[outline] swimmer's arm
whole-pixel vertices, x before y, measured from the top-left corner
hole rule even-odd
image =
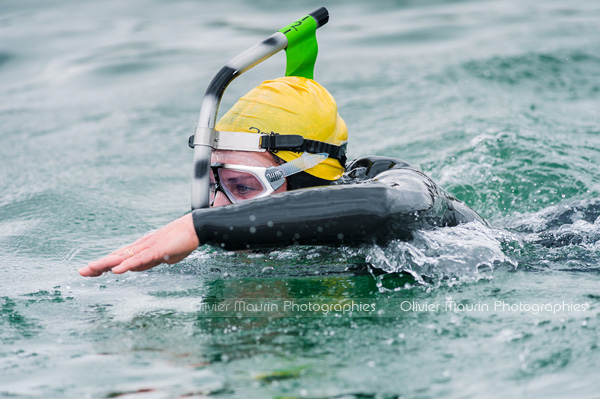
[[[387,198],[390,189],[383,184],[363,184],[350,186],[336,186],[293,191],[257,200],[222,207],[197,210],[180,218],[160,229],[80,269],[79,273],[83,276],[94,277],[108,271],[118,274],[128,271],[144,271],[163,263],[175,263],[183,259],[201,244],[209,244],[228,249],[238,249],[276,247],[294,244],[348,244],[375,241],[379,236],[384,236],[393,211]]]
[[[372,183],[341,186],[331,186],[292,191],[254,201],[216,208],[197,210],[193,212],[194,225],[200,242],[230,250],[279,247],[296,244],[349,245],[387,241],[391,238],[406,239],[422,222],[414,212],[426,209],[431,206],[431,201],[420,193],[406,192],[392,188],[387,184],[372,182]]]

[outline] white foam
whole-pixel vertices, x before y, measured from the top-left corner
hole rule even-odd
[[[511,234],[501,230],[491,229],[475,222],[462,225],[426,231],[418,231],[414,233],[414,238],[411,242],[395,241],[384,247],[374,246],[366,250],[366,260],[373,266],[390,273],[407,272],[414,276],[419,282],[424,283],[424,276],[431,277],[436,281],[448,280],[451,284],[464,281],[476,281],[484,278],[489,279],[494,268],[500,264],[508,264],[512,268],[517,267],[517,261],[507,256],[502,249],[502,242],[516,240]]]

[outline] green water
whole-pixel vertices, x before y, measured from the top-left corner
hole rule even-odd
[[[600,4],[593,1],[455,1],[305,2],[298,4],[264,1],[6,1],[0,7],[0,397],[13,398],[207,398],[597,398],[599,389],[600,229]],[[318,32],[320,51],[315,77],[333,93],[350,131],[350,158],[370,154],[396,156],[415,164],[489,220],[492,228],[470,225],[417,233],[412,242],[394,242],[385,248],[285,248],[265,254],[229,253],[202,247],[182,263],[141,273],[86,279],[77,276],[77,268],[188,211],[192,154],[186,143],[197,121],[202,95],[211,77],[226,61],[294,19],[323,4],[328,7],[332,20]],[[233,83],[227,91],[222,111],[258,82],[284,74],[284,58],[281,53]],[[343,311],[353,304],[364,308]]]

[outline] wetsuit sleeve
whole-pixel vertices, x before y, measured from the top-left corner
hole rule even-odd
[[[372,241],[382,234],[389,214],[386,195],[387,186],[379,184],[368,185],[323,187],[292,191],[256,200],[220,207],[195,210],[193,214],[194,226],[201,244],[209,244],[232,250],[281,246],[296,244],[338,244],[342,243],[355,244],[367,241]]]
[[[361,184],[322,187],[292,191],[260,199],[222,207],[195,210],[193,214],[194,226],[201,244],[208,244],[232,250],[277,247],[296,244],[339,245],[357,245],[367,243],[384,243],[392,239],[409,239],[414,230],[439,226],[453,225],[462,222],[474,220],[474,215],[455,213],[451,200],[428,186],[429,180],[423,180],[423,175],[411,170],[390,170],[379,180],[375,179]]]

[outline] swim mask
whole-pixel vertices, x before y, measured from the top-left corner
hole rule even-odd
[[[210,189],[210,205],[213,206],[217,191],[223,192],[232,203],[253,199],[261,198],[271,194],[285,183],[287,177],[314,167],[328,158],[328,154],[324,153],[320,154],[311,154],[305,153],[301,157],[278,166],[262,167],[216,163],[211,165],[210,180],[209,191]]]

